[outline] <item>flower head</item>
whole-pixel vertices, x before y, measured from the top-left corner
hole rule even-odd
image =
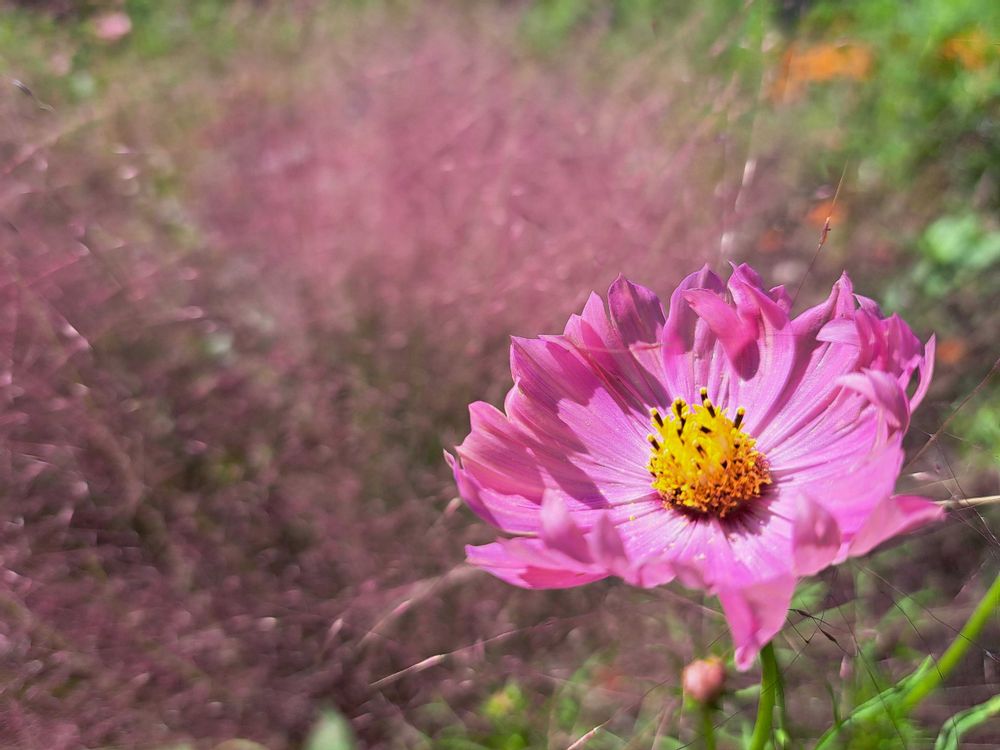
[[[707,268],[686,278],[672,294],[667,312],[654,293],[620,277],[609,289],[608,306],[592,294],[581,315],[571,317],[562,335],[512,340],[511,367],[514,383],[501,411],[481,401],[470,405],[472,432],[449,459],[462,497],[475,512],[507,535],[491,544],[467,547],[468,560],[506,581],[527,588],[568,588],[616,575],[635,586],[654,587],[675,579],[719,596],[735,642],[737,666],[744,670],[783,624],[797,579],[866,552],[885,540],[942,516],[941,508],[925,498],[892,495],[903,459],[902,438],[931,378],[934,340],[923,346],[898,316],[883,317],[874,301],[853,294],[849,278],[841,276],[826,302],[790,318],[791,300],[782,287],[766,290],[755,270],[743,265],[734,268],[727,286]]]

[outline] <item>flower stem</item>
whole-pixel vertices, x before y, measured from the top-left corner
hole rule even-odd
[[[782,749],[788,746],[790,739],[788,718],[785,699],[785,693],[782,679],[779,670],[776,685],[777,728],[775,734],[776,743],[777,747]]]
[[[772,644],[768,643],[760,652],[762,667],[761,688],[756,721],[749,745],[747,750],[763,750],[766,746],[771,737],[773,712],[781,678]]]
[[[962,659],[968,649],[977,639],[991,615],[1000,604],[1000,575],[998,575],[955,639],[937,662],[935,668],[928,671],[910,690],[903,699],[902,706],[905,711],[910,711],[932,692],[946,678]]]
[[[714,719],[714,705],[710,704],[703,704],[700,708],[701,720],[702,724],[701,733],[703,739],[705,750],[716,750],[716,745]]]

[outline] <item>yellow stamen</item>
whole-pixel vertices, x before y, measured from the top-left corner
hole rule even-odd
[[[755,447],[755,440],[740,429],[746,412],[740,407],[733,421],[709,400],[707,390],[703,388],[700,393],[702,403],[691,408],[683,399],[676,399],[667,414],[663,415],[656,409],[651,409],[651,420],[654,432],[647,437],[653,450],[648,467],[653,479],[652,486],[660,493],[665,507],[715,515],[722,518],[760,495],[771,479],[765,458]]]

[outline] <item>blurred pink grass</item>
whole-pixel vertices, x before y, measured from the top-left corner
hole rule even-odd
[[[270,105],[252,96],[233,105],[211,132],[199,169],[186,180],[180,213],[153,186],[182,167],[143,132],[159,114],[154,101],[129,106],[125,121],[100,120],[40,141],[32,123],[8,142],[10,187],[3,197],[2,365],[5,609],[3,669],[11,678],[2,700],[27,718],[5,729],[13,740],[32,747],[28,725],[46,727],[67,746],[247,736],[280,748],[300,737],[324,700],[342,707],[370,743],[388,738],[397,710],[370,683],[448,647],[544,620],[545,602],[527,602],[505,611],[507,596],[459,586],[405,614],[407,638],[399,638],[387,613],[461,558],[465,522],[441,513],[450,495],[440,447],[461,429],[468,396],[503,388],[506,334],[551,324],[612,266],[653,280],[675,278],[677,258],[710,253],[715,229],[681,219],[696,195],[662,149],[661,130],[669,113],[654,99],[635,106],[573,93],[571,82],[520,66],[494,42],[446,30],[388,36],[316,82],[309,96]],[[449,678],[393,686],[393,702],[420,705],[436,695],[462,695],[463,661],[452,661]],[[588,597],[574,597],[572,607],[586,613]]]

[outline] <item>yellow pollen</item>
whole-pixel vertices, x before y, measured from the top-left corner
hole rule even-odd
[[[675,399],[667,415],[663,415],[656,409],[651,409],[653,432],[647,437],[653,449],[648,468],[653,478],[652,485],[663,499],[664,507],[682,509],[723,518],[749,501],[758,498],[771,479],[765,458],[755,447],[755,440],[740,429],[745,413],[740,407],[731,421],[723,409],[714,406],[703,387],[700,394],[703,401],[692,408],[682,399]]]

